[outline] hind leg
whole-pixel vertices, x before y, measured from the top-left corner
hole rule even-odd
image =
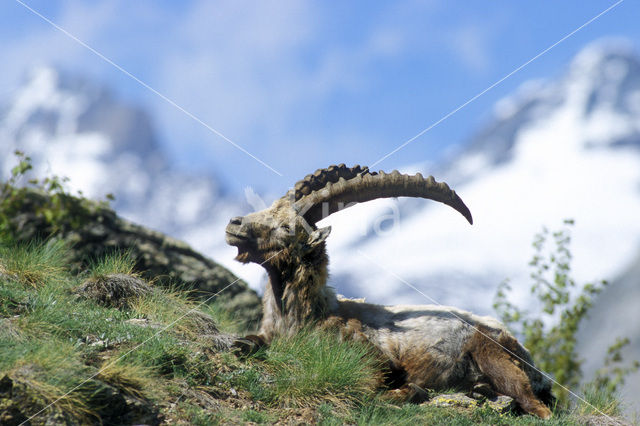
[[[533,414],[544,419],[550,418],[552,414],[548,407],[534,394],[529,378],[521,368],[516,364],[516,360],[503,349],[494,342],[479,334],[479,340],[471,352],[472,357],[481,371],[488,379],[495,390],[499,393],[512,397],[526,413]]]

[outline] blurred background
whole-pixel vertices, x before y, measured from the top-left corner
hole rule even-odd
[[[21,149],[33,158],[37,175],[55,174],[70,177],[70,187],[98,200],[113,192],[115,209],[125,217],[184,240],[234,271],[260,292],[265,279],[260,267],[235,264],[233,249],[224,245],[223,228],[230,217],[250,212],[260,201],[269,204],[314,169],[338,163],[372,165],[377,169],[430,173],[454,186],[475,214],[473,228],[446,207],[418,200],[382,200],[355,207],[325,220],[334,227],[329,244],[332,284],[340,293],[381,303],[444,303],[490,315],[497,284],[509,278],[514,302],[526,307],[531,299],[529,273],[533,236],[545,226],[556,230],[568,217],[575,220],[572,245],[573,273],[579,284],[605,279],[612,283],[597,301],[589,323],[583,326],[581,348],[590,375],[617,335],[631,338],[626,357],[640,359],[640,74],[640,4],[631,1],[493,2],[467,1],[335,2],[153,1],[3,1],[0,7],[0,172],[5,178],[15,163],[14,150]],[[625,389],[628,401],[638,401],[640,377],[637,373]],[[402,282],[418,287],[425,297]]]

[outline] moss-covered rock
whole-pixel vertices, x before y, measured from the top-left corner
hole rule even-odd
[[[463,393],[455,393],[451,394],[444,394],[436,395],[424,404],[437,407],[452,407],[466,409],[474,409],[486,406],[500,414],[505,414],[514,410],[516,407],[515,401],[510,397],[501,395],[490,398],[485,398],[483,397],[479,399],[472,398]]]

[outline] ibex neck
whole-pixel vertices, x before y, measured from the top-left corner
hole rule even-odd
[[[269,284],[265,290],[264,301],[264,315],[262,325],[263,334],[269,335],[295,332],[306,324],[321,320],[327,317],[335,304],[335,295],[331,289],[326,286],[328,272],[327,267],[328,259],[323,250],[322,255],[305,261],[287,263],[267,268],[269,276]]]

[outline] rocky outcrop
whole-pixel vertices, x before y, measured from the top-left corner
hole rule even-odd
[[[137,262],[135,270],[142,278],[153,280],[155,285],[163,285],[193,290],[193,296],[203,300],[218,300],[243,326],[252,327],[259,321],[261,313],[260,299],[248,285],[219,264],[197,252],[185,243],[158,232],[130,222],[116,215],[114,211],[100,204],[81,199],[68,200],[63,214],[56,210],[57,206],[51,206],[51,196],[31,190],[24,193],[15,212],[9,220],[17,241],[30,241],[36,238],[45,239],[54,235],[69,242],[71,248],[70,259],[74,268],[81,270],[86,269],[91,261],[118,250],[128,250]],[[55,220],[51,220],[51,215],[46,212],[52,212]]]

